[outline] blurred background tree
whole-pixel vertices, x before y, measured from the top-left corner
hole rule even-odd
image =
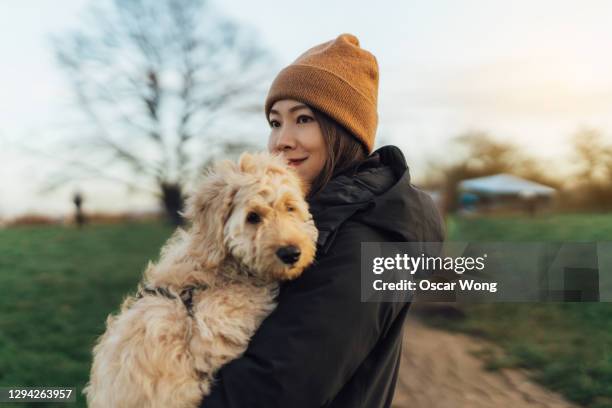
[[[573,135],[573,153],[571,159],[575,168],[573,175],[568,182],[569,186],[566,192],[568,206],[573,209],[594,210],[612,210],[612,145],[606,142],[601,131],[593,128],[582,128]]]
[[[441,209],[444,214],[456,212],[458,205],[458,186],[461,181],[468,179],[504,173],[512,174],[553,187],[558,188],[562,185],[546,167],[547,163],[541,160],[537,160],[515,144],[499,140],[486,132],[476,130],[463,133],[452,140],[452,144],[447,150],[455,152],[455,157],[450,159],[446,157],[429,161],[428,175],[423,185],[428,188],[441,191],[442,197]]]
[[[263,99],[261,85],[268,73],[271,60],[252,32],[222,17],[204,0],[115,0],[110,2],[97,3],[78,29],[53,40],[58,62],[68,78],[80,112],[85,115],[85,124],[79,132],[78,140],[71,148],[78,149],[77,159],[72,163],[89,176],[119,181],[135,189],[147,189],[157,194],[170,220],[180,225],[184,187],[214,158],[253,148],[252,141],[237,141],[238,127],[225,126],[222,132],[217,130],[224,122],[243,123],[245,118],[259,110]],[[55,177],[51,183],[56,186],[73,179],[74,174],[64,174]],[[95,156],[99,162],[94,164],[90,159]]]

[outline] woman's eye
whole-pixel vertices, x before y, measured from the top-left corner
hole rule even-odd
[[[280,123],[279,122],[275,120],[271,120],[270,122],[269,120],[270,127],[275,128],[280,127]]]
[[[307,123],[315,119],[312,118],[312,117],[304,115],[301,115],[297,118],[297,122],[300,123]]]
[[[247,216],[246,221],[251,224],[257,224],[261,222],[261,218],[260,215],[255,212],[249,212]]]

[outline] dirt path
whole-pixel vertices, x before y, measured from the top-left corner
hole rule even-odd
[[[415,317],[410,317],[405,328],[403,352],[399,378],[394,399],[393,408],[482,408],[486,407],[505,408],[529,407],[556,408],[577,407],[566,401],[560,396],[528,380],[526,374],[519,370],[505,370],[490,372],[485,370],[481,360],[470,353],[482,349],[488,345],[482,340],[461,334],[451,333],[430,328],[421,323]]]

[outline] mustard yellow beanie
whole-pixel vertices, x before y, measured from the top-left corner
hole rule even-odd
[[[353,34],[342,34],[335,39],[313,47],[298,57],[295,61],[280,72],[271,85],[265,104],[266,119],[274,103],[283,99],[294,99],[307,104],[323,112],[343,126],[362,142],[369,153],[373,150],[378,119],[377,110],[378,78],[378,64],[373,54],[359,47],[359,40]]]

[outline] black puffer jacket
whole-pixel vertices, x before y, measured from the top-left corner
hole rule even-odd
[[[402,152],[394,146],[386,146],[373,153],[359,168],[358,174],[333,178],[311,204],[311,210],[320,232],[316,262],[300,278],[282,285],[278,307],[263,323],[253,338],[244,356],[229,363],[220,370],[216,384],[202,406],[206,408],[315,408],[322,407],[373,408],[390,407],[398,372],[404,320],[409,307],[407,303],[361,303],[360,298],[360,243],[367,241],[415,241],[436,242],[444,240],[440,218],[430,197],[412,186],[408,169]]]

